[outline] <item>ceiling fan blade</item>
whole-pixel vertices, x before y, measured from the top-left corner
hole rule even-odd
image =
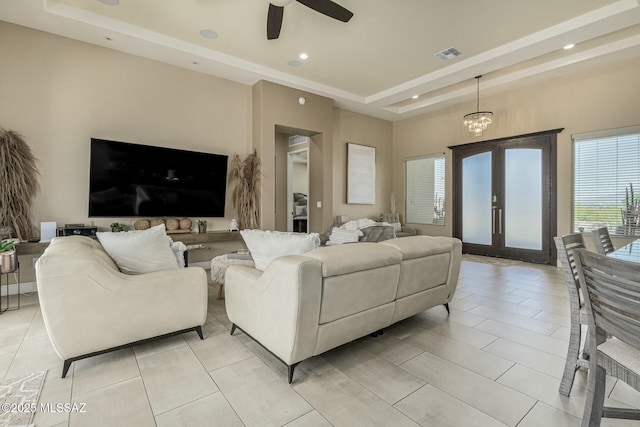
[[[353,17],[353,13],[345,8],[339,5],[331,0],[297,0],[297,1],[314,10],[327,16],[331,17],[335,19],[343,22],[347,22]]]
[[[274,5],[270,3],[269,6],[267,20],[267,39],[270,40],[277,39],[280,33],[283,20],[284,7]]]

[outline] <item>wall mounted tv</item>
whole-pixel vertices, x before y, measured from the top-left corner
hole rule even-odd
[[[222,155],[158,147],[91,138],[89,205],[89,217],[130,217],[179,216],[224,217],[228,155]]]

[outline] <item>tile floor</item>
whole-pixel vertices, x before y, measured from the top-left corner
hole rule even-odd
[[[191,333],[73,363],[67,379],[60,378],[62,364],[49,343],[35,294],[22,298],[22,309],[0,315],[0,378],[9,378],[37,370],[49,370],[39,402],[85,402],[85,413],[36,413],[35,426],[285,426],[479,426],[558,427],[579,425],[585,396],[586,372],[578,372],[571,398],[558,395],[569,331],[569,308],[563,276],[559,268],[470,256],[464,257],[459,284],[449,317],[441,305],[386,330],[382,337],[367,337],[299,364],[292,385],[286,385],[286,367],[245,335],[230,336],[224,301],[215,300],[216,289],[210,285],[209,317],[204,328],[205,341]],[[640,408],[640,394],[610,377],[607,388],[608,404]],[[603,426],[639,425],[630,421],[603,420]]]

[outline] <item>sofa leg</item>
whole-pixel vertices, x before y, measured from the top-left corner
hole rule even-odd
[[[372,337],[376,337],[380,335],[383,335],[383,329],[379,329],[381,330],[378,330],[371,334]]]
[[[65,378],[71,365],[72,362],[73,361],[68,359],[64,361],[63,365],[62,378]]]
[[[448,303],[445,303],[444,306],[448,314],[450,314],[450,310],[449,305]]]
[[[231,332],[230,330],[230,335],[234,335],[233,334],[236,329],[236,327],[235,323],[232,323]]]
[[[288,384],[290,384],[292,383],[293,375],[295,368],[300,362],[289,365],[287,365],[288,371]]]
[[[197,326],[196,329],[196,331],[200,339],[202,340],[204,339],[203,334],[202,328],[201,326]]]

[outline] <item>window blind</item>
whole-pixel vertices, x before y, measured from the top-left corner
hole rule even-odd
[[[436,156],[428,156],[405,160],[406,206],[406,222],[418,224],[431,224],[443,221],[444,217],[444,193],[445,189],[444,176],[445,171],[444,156],[440,154]]]
[[[610,234],[640,235],[639,211],[640,205],[640,127],[626,128],[627,132],[618,130],[596,132],[589,134],[574,135],[573,229],[574,232],[587,231],[604,226],[608,228]]]

